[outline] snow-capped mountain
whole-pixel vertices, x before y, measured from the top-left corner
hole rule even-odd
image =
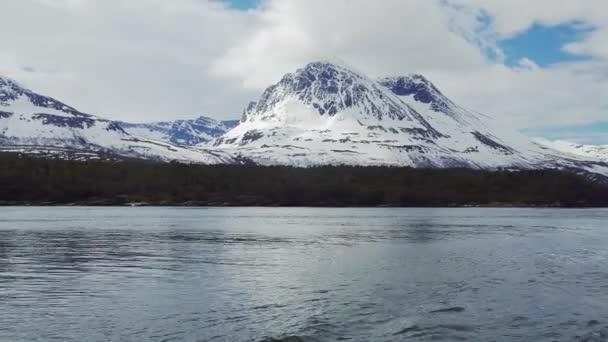
[[[244,111],[240,125],[225,134],[214,142],[214,147],[251,160],[257,163],[304,166],[328,164],[369,165],[387,165],[421,167],[451,167],[524,169],[555,167],[608,174],[608,165],[594,162],[587,162],[585,158],[560,152],[539,144],[517,133],[501,131],[491,127],[491,122],[477,114],[460,107],[446,97],[429,81],[421,75],[410,75],[373,80],[347,66],[330,62],[316,62],[285,76],[276,84],[266,89],[259,101],[250,103]]]
[[[536,141],[543,145],[556,150],[571,154],[593,159],[597,159],[603,161],[608,162],[608,145],[586,145],[574,143],[566,141],[552,141],[544,139],[536,139]]]
[[[32,154],[53,155],[64,158],[79,159],[125,157],[164,161],[178,161],[202,163],[225,163],[250,162],[266,165],[312,166],[317,165],[378,165],[424,167],[461,167],[485,169],[521,169],[554,168],[569,170],[608,180],[608,161],[601,147],[563,147],[535,141],[517,133],[496,129],[489,118],[460,107],[448,98],[434,85],[421,75],[408,75],[374,80],[344,65],[328,62],[315,62],[285,76],[276,84],[269,87],[257,102],[251,102],[245,109],[239,122],[220,122],[207,118],[145,124],[132,124],[107,120],[81,112],[52,98],[27,90],[11,80],[0,78],[0,151],[15,151]]]
[[[118,122],[120,126],[127,132],[135,136],[143,137],[149,139],[173,144],[181,146],[191,146],[208,142],[223,135],[229,130],[237,126],[240,121],[234,120],[218,121],[208,117],[202,116],[192,120],[183,120],[143,123],[138,123]]]
[[[21,86],[13,80],[0,77],[0,151],[9,151],[32,154],[56,156],[66,158],[81,159],[126,157],[165,161],[177,160],[187,162],[214,163],[232,162],[231,157],[217,153],[210,153],[201,149],[188,149],[131,135],[124,130],[115,122],[80,112],[74,108],[52,98],[38,94]]]

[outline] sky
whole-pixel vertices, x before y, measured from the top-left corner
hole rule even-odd
[[[608,144],[608,2],[604,0],[553,1],[547,0],[170,0],[1,0],[0,20],[3,24],[3,42],[0,51],[0,75],[12,78],[29,88],[63,101],[83,111],[112,119],[140,122],[189,118],[204,115],[220,119],[238,118],[247,103],[258,98],[265,88],[307,63],[322,59],[339,59],[372,77],[413,73],[422,73],[449,97],[460,105],[495,118],[501,124],[530,135],[589,144]]]

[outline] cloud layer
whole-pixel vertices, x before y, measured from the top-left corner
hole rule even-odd
[[[608,3],[602,0],[582,0],[557,4],[551,0],[528,1],[460,0],[332,0],[266,0],[255,10],[237,11],[216,0],[4,0],[0,6],[0,17],[11,38],[4,40],[0,55],[0,73],[80,107],[84,110],[113,118],[140,121],[177,118],[205,114],[219,118],[238,117],[245,103],[283,75],[312,60],[338,58],[374,77],[412,72],[424,73],[458,103],[490,115],[516,128],[579,124],[605,120],[608,116],[608,33]],[[505,66],[499,40],[523,33],[534,24],[551,26],[565,23],[594,29],[583,40],[564,46],[565,51],[592,57],[586,60],[540,68],[532,60],[524,59],[515,67]]]
[[[208,66],[250,29],[246,13],[228,10],[221,3],[192,0],[132,0],[4,0],[0,5],[0,19],[5,27],[5,36],[0,53],[0,74],[14,78],[30,87],[54,96],[90,112],[110,117],[140,121],[189,117],[197,114],[238,115],[230,94],[244,95],[239,86],[226,81],[209,77]]]

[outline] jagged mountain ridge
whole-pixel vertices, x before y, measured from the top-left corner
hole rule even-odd
[[[461,167],[483,169],[522,169],[555,168],[608,177],[608,162],[558,150],[515,133],[498,131],[482,116],[458,106],[423,76],[414,74],[374,80],[339,63],[315,62],[287,75],[264,92],[259,101],[250,103],[244,111],[238,126],[228,130],[233,122],[220,122],[206,118],[146,124],[115,122],[84,113],[51,98],[40,95],[19,86],[16,82],[0,78],[0,150],[39,154],[50,154],[69,159],[87,159],[108,156],[119,156],[152,160],[206,163],[234,163],[249,162],[267,165],[311,166],[316,165],[378,165],[424,167]]]
[[[257,163],[303,166],[336,164],[361,165],[385,165],[423,167],[449,167],[526,169],[539,168],[560,168],[608,174],[608,168],[605,164],[587,161],[579,156],[563,153],[541,145],[519,134],[497,130],[489,125],[488,120],[457,105],[440,92],[437,87],[421,75],[410,75],[373,80],[343,65],[330,62],[314,62],[288,75],[264,91],[259,101],[250,103],[243,113],[241,124],[215,141],[214,147],[251,160]]]
[[[126,132],[136,136],[144,137],[148,139],[160,141],[180,146],[193,146],[199,144],[206,143],[221,136],[239,124],[239,120],[230,120],[218,121],[208,117],[201,116],[195,119],[189,120],[163,121],[159,122],[141,123],[117,122]]]
[[[319,62],[310,64],[292,74],[288,74],[278,83],[265,90],[260,101],[247,107],[240,126],[216,141],[218,147],[231,146],[269,148],[278,146],[267,144],[276,140],[285,139],[315,148],[334,143],[346,151],[349,144],[353,154],[362,154],[355,150],[389,150],[388,158],[380,159],[369,156],[368,163],[391,164],[403,164],[403,159],[389,157],[398,156],[400,150],[405,150],[404,156],[423,153],[432,149],[450,154],[457,153],[453,145],[446,149],[437,144],[438,140],[451,138],[446,131],[453,131],[455,127],[461,127],[465,130],[474,124],[480,128],[466,138],[476,144],[492,142],[492,149],[500,148],[502,153],[511,153],[509,148],[493,140],[489,135],[477,131],[486,129],[475,116],[456,107],[425,79],[418,75],[386,79],[376,82],[344,66],[326,62]],[[459,152],[472,153],[475,146],[468,146]],[[419,80],[431,87],[415,83],[411,80]],[[406,96],[414,96],[414,101],[406,102]],[[443,126],[445,133],[437,129],[435,125]],[[415,159],[410,166],[419,166]],[[340,163],[349,161],[338,157]],[[276,138],[280,131],[282,139]],[[409,104],[419,106],[417,110]]]
[[[0,150],[14,152],[73,159],[92,159],[133,158],[166,161],[177,160],[191,162],[211,163],[232,162],[230,156],[194,149],[187,149],[131,135],[121,128],[118,123],[81,112],[70,106],[47,96],[41,95],[23,87],[13,80],[0,77]]]

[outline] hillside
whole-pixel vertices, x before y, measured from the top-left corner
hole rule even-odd
[[[552,169],[568,171],[602,181],[608,180],[608,160],[600,158],[583,148],[563,148],[542,143],[498,126],[494,120],[459,106],[423,75],[411,74],[373,79],[349,66],[327,61],[310,63],[292,73],[286,74],[280,81],[266,89],[257,101],[250,103],[244,111],[240,122],[216,120],[204,117],[198,119],[136,124],[113,121],[82,112],[60,101],[27,89],[12,80],[0,77],[0,151],[72,160],[109,160],[138,159],[150,161],[208,164],[248,164],[307,167],[332,165],[413,167],[418,168],[465,168],[481,170],[525,170]]]
[[[258,101],[250,103],[244,111],[240,124],[215,141],[212,147],[263,165],[282,165],[299,166],[334,165],[405,166],[420,168],[452,168],[457,167],[477,169],[559,169],[608,176],[608,163],[595,159],[556,150],[515,132],[496,128],[497,124],[491,119],[457,105],[422,75],[412,74],[374,80],[348,66],[324,61],[312,63],[285,76],[277,83],[267,88]]]
[[[330,166],[307,168],[224,165],[201,165],[169,163],[88,161],[82,162],[21,157],[14,154],[0,154],[0,204],[87,205],[123,205],[131,203],[144,203],[152,205],[224,206],[228,205],[251,206],[550,206],[569,207],[608,206],[608,187],[573,174],[550,170],[541,170],[514,172],[461,169],[420,169],[397,167],[334,167]]]
[[[199,144],[207,143],[225,134],[225,133],[239,124],[239,120],[232,120],[218,121],[208,117],[201,116],[195,119],[189,120],[182,120],[142,123],[117,122],[119,126],[132,135],[149,139],[163,142],[180,146],[191,146]]]
[[[186,148],[129,134],[116,122],[81,112],[74,108],[53,98],[39,94],[23,87],[13,80],[0,77],[0,151],[4,151],[59,158],[87,160],[92,159],[109,159],[132,158],[167,162],[172,161],[195,162],[208,164],[233,162],[232,157],[219,153],[210,153],[202,149]]]

